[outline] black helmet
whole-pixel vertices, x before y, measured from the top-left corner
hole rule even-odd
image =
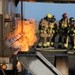
[[[69,19],[71,23],[75,22],[75,21],[74,17],[72,17]]]
[[[56,21],[56,17],[53,15],[51,19],[51,21],[52,23]]]

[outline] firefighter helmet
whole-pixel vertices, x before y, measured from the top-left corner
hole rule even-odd
[[[47,18],[51,18],[53,16],[51,14],[47,14],[46,16]]]
[[[75,21],[74,17],[72,17],[68,20],[70,20],[70,22],[75,22]]]
[[[51,21],[52,23],[56,21],[56,18],[54,14],[51,19]]]
[[[65,18],[67,18],[68,17],[67,13],[63,13],[62,17]]]

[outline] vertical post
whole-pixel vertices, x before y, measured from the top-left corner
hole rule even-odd
[[[0,49],[1,53],[0,51],[2,57],[3,55],[4,57],[4,48],[3,35],[3,16],[4,15],[0,14],[0,46],[1,48]]]
[[[22,30],[21,30],[23,34],[23,0],[21,0],[21,22]]]
[[[21,0],[21,20],[23,20],[23,0]]]

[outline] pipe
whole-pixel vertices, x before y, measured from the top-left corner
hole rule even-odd
[[[22,30],[22,34],[23,32],[23,0],[21,0],[21,20]]]

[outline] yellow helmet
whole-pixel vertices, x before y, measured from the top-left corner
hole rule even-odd
[[[53,16],[51,14],[47,14],[46,17],[51,18]]]

